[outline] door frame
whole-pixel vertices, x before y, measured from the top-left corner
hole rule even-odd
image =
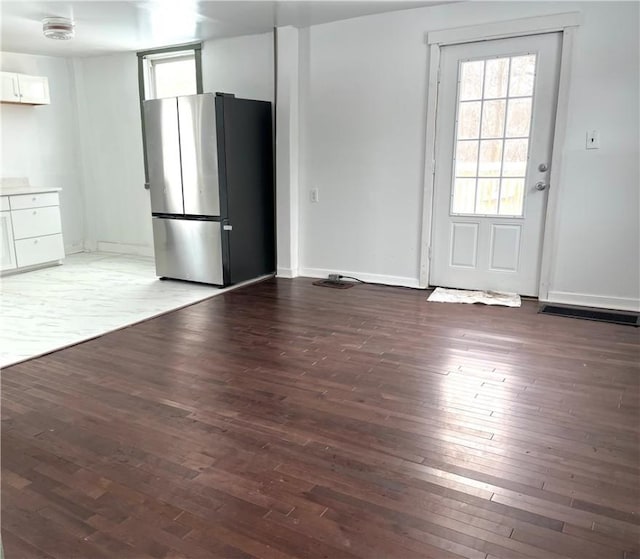
[[[419,288],[428,288],[429,282],[434,204],[436,125],[438,106],[438,88],[440,81],[440,49],[445,46],[496,39],[519,37],[554,32],[562,32],[562,41],[556,115],[550,166],[549,187],[543,237],[538,299],[542,301],[547,300],[555,256],[554,250],[557,226],[557,207],[559,196],[562,159],[568,114],[568,102],[574,38],[576,30],[582,24],[582,14],[578,11],[440,30],[427,33],[429,74],[428,80],[422,224]]]

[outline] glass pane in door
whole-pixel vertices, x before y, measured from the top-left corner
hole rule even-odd
[[[451,213],[458,215],[497,215],[515,217],[523,217],[526,173],[531,123],[536,64],[536,54],[527,54],[518,56],[464,61],[460,63],[459,73],[455,156],[451,208]]]

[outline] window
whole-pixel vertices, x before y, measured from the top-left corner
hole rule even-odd
[[[191,52],[179,52],[175,54],[152,56],[145,57],[146,76],[145,85],[145,99],[171,97],[196,94],[197,88],[195,54]]]
[[[138,57],[138,73],[140,104],[143,139],[143,146],[145,181],[145,188],[148,188],[148,165],[146,153],[145,126],[143,104],[145,100],[203,93],[201,61],[201,43],[187,44],[145,51],[137,53]]]
[[[523,217],[526,170],[527,166],[536,62],[536,54],[467,61],[461,62],[459,70],[456,136],[451,212],[460,215],[493,215]]]

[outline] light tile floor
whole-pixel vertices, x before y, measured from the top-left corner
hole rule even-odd
[[[232,288],[221,289],[200,284],[157,279],[153,259],[135,256],[100,253],[81,253],[68,256],[62,265],[0,278],[0,368],[62,348],[222,293]]]

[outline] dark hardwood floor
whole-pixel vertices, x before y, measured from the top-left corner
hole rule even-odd
[[[639,332],[636,328],[540,315],[534,302],[525,302],[521,309],[428,303],[424,291],[361,285],[345,291],[314,287],[309,279],[273,280],[236,290],[184,309],[2,371],[2,536],[6,558],[249,558],[422,558],[515,559],[527,557],[597,559],[638,557],[640,531]]]

